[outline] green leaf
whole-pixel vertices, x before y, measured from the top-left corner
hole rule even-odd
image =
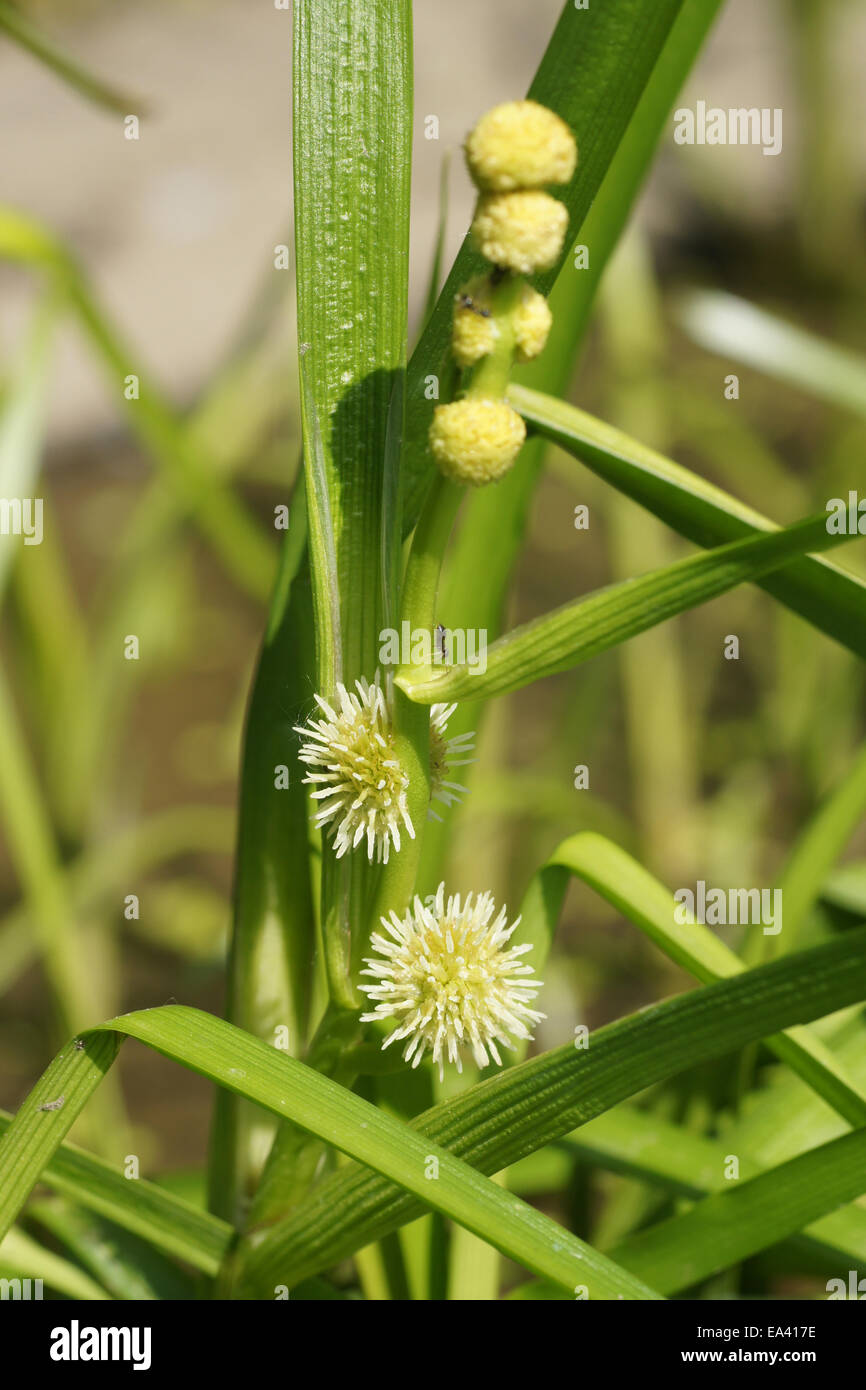
[[[747,1043],[832,1012],[866,996],[866,929],[846,934],[846,940],[799,953],[658,1004],[592,1033],[586,1050],[567,1045],[509,1069],[414,1119],[410,1126],[486,1173],[495,1173],[568,1133],[621,1101],[707,1060],[733,1054]],[[249,1254],[245,1278],[250,1289],[266,1288],[330,1268],[357,1249],[420,1215],[422,1205],[383,1179],[351,1167],[323,1180],[307,1200],[263,1237]]]
[[[45,396],[56,307],[52,298],[39,306],[34,314],[26,344],[17,363],[13,378],[6,386],[0,418],[0,495],[5,499],[33,498],[41,463],[45,414]],[[4,533],[0,534],[0,595],[2,595],[10,565],[18,547],[23,545],[22,538]]]
[[[866,360],[860,355],[823,339],[748,302],[722,291],[695,290],[681,296],[678,314],[682,326],[695,341],[710,351],[741,362],[832,404],[860,415],[866,414]]]
[[[227,1019],[245,1030],[274,1042],[276,1027],[288,1029],[287,1050],[297,1056],[305,1046],[310,1019],[316,934],[308,849],[308,806],[301,778],[297,771],[297,739],[292,726],[300,723],[309,697],[308,672],[314,667],[312,601],[304,545],[304,498],[292,508],[292,523],[281,554],[280,570],[252,689],[243,745],[232,938],[228,967]],[[259,1175],[263,1140],[277,1128],[270,1119],[223,1089],[217,1095],[209,1165],[209,1203],[216,1216],[239,1223]],[[289,786],[278,783],[276,769],[289,768]]]
[[[117,1168],[65,1141],[58,1147],[41,1173],[39,1181],[54,1191],[107,1218],[130,1233],[143,1237],[154,1247],[181,1260],[208,1275],[215,1277],[234,1237],[234,1230],[229,1224],[143,1178],[131,1181]],[[12,1117],[0,1111],[0,1137],[8,1130]]]
[[[0,1239],[4,1235],[18,1215],[40,1174],[80,1112],[108,1071],[119,1047],[119,1039],[108,1033],[97,1035],[85,1050],[71,1043],[54,1060],[25,1100],[24,1106],[9,1125],[0,1143]]]
[[[294,6],[294,180],[299,352],[302,388],[302,420],[319,695],[333,695],[336,682],[372,677],[378,663],[380,634],[393,607],[401,548],[400,454],[404,430],[412,116],[411,0],[337,0],[329,6],[302,0]],[[321,864],[320,923],[330,1002],[335,1008],[354,997],[345,947],[350,938],[349,924],[362,920],[379,872],[360,857],[338,864],[329,855]],[[256,1210],[281,1202],[311,1146],[287,1125],[276,1135]]]
[[[632,922],[670,958],[704,983],[743,972],[743,961],[704,924],[696,922],[679,923],[675,915],[677,906],[671,893],[620,847],[590,831],[570,837],[557,848],[543,874],[562,867],[581,878]],[[799,1027],[767,1041],[767,1045],[853,1126],[866,1124],[866,1099],[830,1050],[811,1031]],[[550,904],[531,899],[523,930],[537,936],[551,933]]]
[[[19,1229],[12,1228],[0,1245],[0,1277],[42,1279],[45,1284],[72,1299],[92,1301],[105,1300],[111,1298],[105,1289],[74,1264],[45,1248]]]
[[[226,854],[230,852],[234,827],[234,814],[231,808],[209,804],[177,805],[155,813],[121,829],[110,837],[83,850],[80,856],[64,865],[62,871],[67,884],[63,894],[70,905],[67,911],[76,916],[91,912],[105,895],[120,892],[131,876],[144,875],[155,867],[163,867],[172,859],[193,853]],[[8,989],[32,962],[37,952],[33,924],[25,904],[19,903],[0,920],[0,994]]]
[[[92,1274],[113,1297],[124,1300],[189,1299],[195,1294],[192,1280],[145,1241],[130,1234],[101,1217],[85,1211],[60,1197],[35,1202],[28,1208],[28,1221],[36,1223],[67,1250],[74,1259]]]
[[[818,899],[832,867],[861,821],[866,810],[866,743],[854,757],[845,776],[825,799],[809,822],[786,860],[778,881],[785,905],[785,925],[784,940],[777,943],[787,949],[794,943],[810,911]]]
[[[750,535],[777,529],[774,523],[721,489],[578,408],[522,386],[513,386],[508,393],[512,403],[532,428],[576,458],[604,480],[690,540],[707,548]],[[781,571],[757,578],[759,585],[791,609],[862,657],[866,656],[866,582],[824,558],[807,556],[794,560]]]
[[[543,677],[567,670],[671,617],[688,610],[780,566],[803,553],[842,543],[851,538],[827,533],[825,513],[776,532],[731,543],[572,602],[509,632],[488,650],[486,669],[455,665],[434,676],[398,677],[397,682],[412,700],[428,704],[444,700],[488,697],[514,691]]]
[[[549,362],[558,357],[570,362],[573,354],[568,345],[583,340],[598,285],[632,211],[679,92],[721,8],[721,0],[684,0],[632,115],[579,230],[578,241],[590,248],[589,266],[576,273],[566,260],[549,299],[555,320],[544,353],[516,372],[516,380],[537,390],[555,394],[566,389],[569,381],[549,382]],[[621,51],[625,80],[631,80],[627,39]]]
[[[70,928],[66,889],[56,840],[4,671],[0,670],[0,815],[11,860],[20,881],[34,928],[36,940],[64,1031],[72,1030],[98,1013],[92,978]]]
[[[94,104],[117,114],[142,113],[144,105],[130,94],[119,91],[90,72],[82,65],[57,48],[17,7],[5,0],[0,0],[0,31],[56,74],[59,78]]]
[[[732,1181],[726,1177],[732,1152],[738,1156],[740,1181],[757,1175],[763,1166],[744,1150],[737,1129],[726,1131],[722,1139],[709,1139],[680,1125],[673,1124],[655,1114],[625,1104],[591,1121],[561,1145],[558,1156],[567,1162],[575,1156],[614,1172],[651,1183],[678,1197],[700,1198],[714,1191],[727,1191]],[[792,1242],[798,1253],[818,1260],[866,1262],[866,1208],[850,1205],[810,1223]],[[510,1175],[515,1190],[521,1192],[520,1164]]]
[[[579,159],[572,183],[556,193],[568,207],[570,218],[563,254],[557,265],[534,281],[542,293],[549,293],[592,206],[682,5],[682,0],[610,0],[579,10],[567,0],[528,92],[529,97],[556,111],[571,127],[578,141]],[[406,530],[415,525],[433,474],[426,440],[434,402],[425,400],[425,378],[432,374],[447,380],[453,297],[460,287],[486,265],[472,247],[467,235],[411,359],[408,374]]]
[[[866,919],[866,860],[861,859],[840,866],[827,877],[822,887],[821,898],[833,906],[838,907],[862,919]]]
[[[339,583],[342,639],[342,678],[351,682],[375,669],[383,606],[382,481],[392,397],[400,398],[406,354],[409,214],[412,128],[411,8],[407,0],[339,0],[325,7],[314,0],[299,0],[294,9],[294,165],[298,327],[304,391],[303,426],[317,627],[322,633],[330,598],[325,542],[332,535]],[[327,511],[313,465],[320,454],[327,492]]]
[[[677,1293],[795,1233],[812,1222],[866,1192],[866,1129],[861,1129],[801,1155],[781,1165],[702,1200],[693,1209],[643,1230],[615,1247],[613,1257],[667,1294]]]
[[[104,1075],[123,1036],[130,1036],[294,1123],[378,1171],[435,1210],[441,1211],[527,1268],[569,1289],[585,1283],[594,1297],[654,1298],[653,1290],[619,1271],[616,1266],[552,1221],[424,1137],[317,1072],[228,1023],[192,1008],[168,1006],[120,1017],[86,1033],[56,1058],[23,1104],[0,1144],[0,1234],[8,1229],[45,1164]],[[434,1160],[438,1166],[435,1181],[427,1177]]]
[[[184,510],[189,511],[237,583],[260,600],[269,594],[275,566],[271,545],[264,532],[233,493],[200,456],[184,422],[152,382],[139,371],[134,354],[99,305],[80,266],[42,225],[8,207],[0,207],[0,257],[28,265],[42,273],[66,300],[104,368],[119,405],[127,404],[126,418],[130,428],[162,472]],[[125,400],[124,383],[130,374],[139,377],[138,398]]]

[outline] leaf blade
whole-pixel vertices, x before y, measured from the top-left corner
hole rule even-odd
[[[398,677],[397,682],[412,701],[428,704],[442,700],[491,697],[519,689],[545,676],[567,670],[676,615],[704,603],[811,550],[829,548],[850,538],[827,533],[825,515],[818,515],[778,531],[725,545],[567,604],[506,634],[489,648],[485,669],[456,665],[431,678]]]
[[[812,1150],[722,1192],[706,1197],[690,1210],[644,1230],[617,1245],[613,1253],[622,1263],[669,1294],[681,1291],[799,1231],[861,1195],[866,1189],[866,1129],[860,1129]]]
[[[774,529],[775,523],[704,479],[576,407],[516,384],[509,391],[510,399],[530,426],[591,469],[594,473],[687,538],[704,547],[722,544],[748,535]],[[759,585],[804,618],[860,656],[866,656],[866,581],[822,556],[807,556],[794,560],[781,571],[757,578]]]
[[[866,930],[847,934],[849,939],[797,954],[663,1002],[594,1032],[586,1052],[568,1045],[516,1066],[417,1117],[410,1125],[487,1173],[496,1173],[657,1081],[738,1049],[746,1043],[831,1012],[866,993]],[[323,1181],[300,1207],[271,1230],[248,1255],[246,1277],[250,1287],[268,1287],[280,1270],[290,1280],[324,1269],[420,1214],[419,1205],[383,1180],[352,1166]]]
[[[294,167],[298,329],[305,401],[303,422],[310,536],[333,539],[340,597],[343,680],[371,677],[382,619],[383,587],[381,537],[383,494],[382,461],[386,451],[390,405],[395,384],[405,369],[408,290],[408,238],[412,119],[411,8],[407,0],[341,0],[325,7],[313,0],[299,0],[294,9]],[[328,573],[320,546],[313,545],[312,558],[317,613],[329,607]],[[312,466],[316,445],[321,453],[328,502],[325,509]]]
[[[25,1101],[0,1143],[0,1232],[7,1230],[43,1167],[102,1078],[123,1036],[132,1037],[284,1118],[384,1174],[425,1204],[450,1217],[534,1272],[568,1289],[585,1282],[595,1297],[654,1298],[655,1292],[545,1216],[415,1131],[319,1073],[225,1021],[183,1006],[166,1006],[113,1019],[81,1036],[84,1047],[73,1046],[56,1058]],[[47,1115],[41,1097],[64,1083],[63,1105],[52,1099]],[[432,1160],[438,1164],[435,1182],[426,1177]]]

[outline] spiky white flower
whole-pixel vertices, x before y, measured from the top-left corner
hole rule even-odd
[[[312,769],[303,780],[317,787],[311,795],[320,805],[314,823],[331,835],[338,859],[366,839],[368,859],[387,863],[391,846],[398,852],[401,846],[401,822],[412,839],[415,834],[407,803],[408,776],[393,752],[390,723],[384,693],[379,685],[362,679],[356,682],[357,695],[340,683],[333,705],[319,695],[314,696],[325,719],[308,718],[306,725],[295,730],[305,738],[298,757]]]
[[[474,733],[470,732],[447,737],[447,723],[457,707],[456,703],[449,704],[435,703],[430,708],[430,751],[431,797],[449,807],[459,801],[459,794],[469,792],[466,787],[447,778],[453,768],[471,764],[475,760],[468,756],[473,750]],[[437,820],[441,819],[430,806],[427,817]]]
[[[402,920],[393,912],[381,921],[388,935],[373,933],[370,943],[377,954],[366,959],[363,972],[376,982],[359,986],[377,1006],[362,1022],[394,1017],[399,1021],[382,1045],[405,1039],[403,1058],[415,1068],[429,1048],[442,1076],[446,1059],[462,1071],[461,1049],[469,1046],[478,1067],[502,1063],[497,1044],[513,1049],[515,1039],[531,1040],[530,1026],[545,1016],[529,1007],[543,984],[534,977],[533,967],[520,961],[531,945],[507,946],[521,918],[508,926],[505,908],[492,920],[496,906],[490,894],[444,897],[444,884],[440,884],[436,896],[423,903],[418,895]]]

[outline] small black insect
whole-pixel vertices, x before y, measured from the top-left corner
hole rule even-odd
[[[482,317],[487,318],[491,318],[491,311],[488,309],[475,303],[471,296],[464,293],[458,294],[458,302],[462,308],[468,309]]]

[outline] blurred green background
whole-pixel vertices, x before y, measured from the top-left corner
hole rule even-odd
[[[6,206],[43,224],[83,269],[70,297],[57,298],[58,254],[30,243],[22,266],[11,230],[0,234],[0,494],[43,497],[46,535],[38,548],[0,537],[0,1104],[13,1110],[55,1051],[65,1026],[172,1000],[220,1011],[230,906],[234,803],[242,719],[278,544],[273,508],[289,501],[299,452],[291,269],[274,269],[275,248],[290,242],[290,15],[236,0],[94,3],[25,6],[60,45],[130,98],[114,113],[90,104],[26,54],[0,41],[1,192]],[[605,278],[571,399],[712,480],[779,522],[792,521],[863,484],[866,399],[840,387],[845,373],[866,383],[863,90],[866,13],[851,0],[729,1],[679,103],[783,108],[784,151],[773,159],[756,147],[676,147],[669,126],[635,224]],[[515,907],[534,868],[566,833],[592,827],[617,840],[671,886],[770,886],[794,837],[846,770],[864,732],[863,665],[756,589],[740,589],[570,673],[498,702],[489,709],[468,799],[449,821],[449,891],[487,888]],[[481,110],[525,90],[560,8],[556,0],[441,0],[416,6],[416,139],[412,235],[413,323],[418,324],[436,234],[443,157],[451,158],[445,265],[464,234],[473,201],[458,144]],[[566,456],[550,450],[509,603],[509,625],[604,584],[666,564],[689,547]],[[556,1045],[582,1020],[594,1026],[683,986],[686,981],[588,890],[572,887],[545,993],[539,1047]],[[105,1099],[115,1124],[109,1152],[121,1157],[120,1133],[151,1171],[203,1160],[212,1100],[205,1082],[132,1045],[117,1064],[122,1090]],[[740,300],[847,352],[838,359],[787,333],[752,366],[757,333]],[[63,1018],[51,980],[69,978],[81,1015]],[[844,910],[843,879],[812,920],[812,931]],[[117,379],[130,372],[148,384],[140,400],[125,401]],[[124,139],[123,111],[141,114],[140,139]],[[98,1116],[81,1137],[107,1147]],[[589,530],[574,529],[576,505],[589,505]],[[575,766],[589,767],[589,790],[574,789]],[[739,400],[724,398],[728,374],[739,376]],[[723,658],[728,635],[739,637],[739,660]],[[863,827],[847,857],[866,860]],[[124,659],[127,636],[139,637],[139,659]],[[429,114],[438,116],[438,141],[424,138]],[[454,46],[451,21],[459,9],[463,40]],[[720,309],[734,316],[729,342]]]

